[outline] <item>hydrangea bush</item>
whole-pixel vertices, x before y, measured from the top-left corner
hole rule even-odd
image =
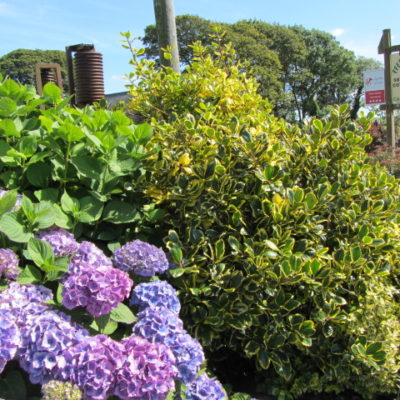
[[[87,241],[79,243],[71,233],[62,228],[55,226],[37,230],[28,242],[27,251],[0,249],[0,268],[2,281],[5,285],[0,293],[0,373],[12,359],[26,372],[31,383],[41,386],[43,399],[61,400],[65,399],[102,400],[114,396],[123,400],[160,400],[190,396],[194,399],[227,399],[220,383],[198,374],[205,360],[201,344],[186,332],[179,316],[180,304],[177,292],[166,282],[157,278],[156,274],[164,272],[170,267],[163,250],[138,240],[126,244],[114,252],[113,258],[108,258],[100,248]],[[132,289],[136,279],[143,281]],[[54,284],[58,281],[58,289],[53,293]],[[123,302],[128,299],[132,310]],[[136,320],[132,328],[127,327]],[[48,287],[47,282],[55,283]],[[37,266],[29,265],[33,261]]]

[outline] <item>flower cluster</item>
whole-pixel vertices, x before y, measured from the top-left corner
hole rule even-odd
[[[20,344],[20,332],[18,328],[15,320],[11,314],[6,310],[0,310],[0,373],[2,372],[7,362],[13,359]]]
[[[56,227],[43,230],[37,233],[36,237],[49,243],[53,249],[54,253],[57,257],[71,256],[68,271],[62,279],[63,285],[63,304],[66,308],[71,309],[80,306],[86,307],[92,315],[97,316],[107,314],[129,295],[133,283],[127,273],[114,268],[111,260],[105,256],[103,252],[90,242],[85,241],[79,244],[71,233],[61,228]]]
[[[42,385],[42,400],[82,400],[82,393],[78,387],[69,382],[65,382],[54,380],[52,380]]]
[[[139,308],[138,319],[131,336],[118,342],[105,335],[90,336],[86,330],[73,322],[69,316],[51,308],[52,292],[44,286],[22,285],[16,282],[10,282],[5,290],[0,292],[0,373],[9,360],[15,359],[27,373],[31,382],[42,385],[43,399],[61,400],[68,399],[104,400],[111,396],[117,396],[122,400],[164,400],[168,394],[175,389],[175,378],[188,385],[188,400],[221,400],[226,398],[221,385],[206,376],[196,376],[205,359],[200,343],[184,330],[182,321],[179,317],[180,305],[176,291],[166,282],[159,280],[140,284],[133,291],[130,302]],[[146,276],[165,271],[168,265],[165,255],[160,249],[139,241],[128,243],[123,251],[115,253],[114,264],[121,269],[114,268],[112,263],[101,250],[89,242],[77,243],[71,234],[59,228],[41,231],[37,236],[51,244],[56,256],[70,256],[70,267],[63,279],[62,301],[65,308],[85,307],[94,317],[109,314],[122,300],[129,296],[133,283],[126,271],[131,271]],[[0,249],[0,272],[4,273],[5,265],[18,264],[18,260],[12,250]]]
[[[217,380],[210,378],[205,374],[201,374],[192,382],[188,385],[186,395],[186,400],[222,400],[227,398],[226,394],[221,384]]]
[[[89,400],[100,400],[107,399],[111,394],[113,390],[115,380],[114,375],[118,369],[122,368],[123,358],[123,345],[115,341],[104,335],[98,335],[93,337],[89,337],[77,344],[64,351],[59,362],[60,368],[57,378],[63,380],[67,380],[76,385],[83,390],[84,398]]]
[[[60,257],[70,256],[77,252],[79,248],[79,244],[75,239],[73,235],[64,229],[57,227],[55,228],[50,228],[39,231],[36,235],[37,238],[45,241],[49,243],[53,249],[55,256]]]
[[[175,289],[165,281],[158,280],[152,282],[139,284],[134,288],[130,302],[131,305],[137,305],[141,311],[142,310],[148,307],[152,308],[165,307],[174,313],[179,314],[181,306]]]
[[[72,309],[79,306],[86,307],[87,311],[93,315],[98,316],[108,314],[125,298],[130,294],[133,282],[126,273],[117,269],[105,266],[99,266],[95,269],[92,265],[80,266],[80,269],[73,274],[69,274],[64,283],[62,292],[63,298],[63,305],[68,309]]]
[[[4,276],[5,279],[10,280],[14,280],[18,277],[19,273],[18,267],[19,261],[17,255],[10,249],[0,249],[0,277]]]
[[[64,314],[48,309],[41,315],[36,317],[32,323],[21,332],[21,344],[17,353],[20,365],[28,374],[32,383],[41,383],[47,381],[56,374],[58,367],[58,359],[65,350],[81,341],[81,340],[89,334],[84,330],[71,323],[70,318]]]
[[[124,347],[124,359],[121,370],[117,370],[115,386],[113,394],[123,399],[130,400],[164,400],[169,391],[174,390],[174,378],[177,373],[175,365],[175,359],[171,351],[168,347],[161,344],[151,343],[140,337],[133,335],[121,341],[121,343]]]
[[[100,249],[92,243],[87,241],[83,241],[79,246],[78,251],[73,256],[70,261],[69,268],[69,274],[77,273],[82,266],[84,267],[89,265],[93,267],[105,266],[109,267],[113,267],[112,260],[105,256],[105,255],[101,249]]]
[[[154,343],[159,343],[169,346],[175,357],[179,379],[185,383],[192,381],[196,375],[201,365],[204,361],[204,356],[202,348],[199,342],[188,334],[183,328],[183,323],[179,317],[173,312],[164,307],[158,307],[154,308],[148,307],[138,313],[138,320],[133,329],[134,334],[141,336]]]
[[[21,285],[16,282],[11,282],[7,288],[0,293],[0,310],[4,310],[8,312],[12,315],[20,329],[28,327],[33,320],[48,309],[46,302],[53,298],[52,292],[43,286],[31,285]]]
[[[127,243],[114,252],[114,265],[118,268],[124,271],[131,271],[138,275],[150,277],[164,272],[168,269],[169,265],[167,258],[163,250],[156,247],[156,246],[137,240]]]

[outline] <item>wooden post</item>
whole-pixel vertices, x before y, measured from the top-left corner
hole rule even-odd
[[[154,0],[154,6],[159,47],[161,65],[172,67],[175,72],[180,72],[179,61],[179,53],[176,29],[175,16],[173,4],[173,0]],[[164,56],[164,51],[167,47],[171,47],[171,59],[166,59]]]
[[[385,102],[387,134],[387,140],[388,144],[392,147],[396,147],[396,136],[394,120],[394,105],[392,101],[391,71],[391,53],[396,50],[399,46],[391,46],[391,33],[390,29],[385,29],[378,47],[378,54],[384,54],[384,68],[385,90]]]

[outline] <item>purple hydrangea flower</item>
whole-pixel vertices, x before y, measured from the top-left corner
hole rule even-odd
[[[54,253],[57,257],[63,257],[72,255],[78,251],[79,245],[72,234],[64,229],[57,227],[42,230],[36,233],[36,237],[49,243],[53,249]]]
[[[171,350],[175,357],[178,370],[178,377],[183,383],[187,384],[193,381],[205,359],[202,347],[200,343],[196,339],[191,337],[186,331],[172,336],[166,337],[164,342]]]
[[[210,378],[205,374],[201,374],[191,383],[187,386],[186,399],[189,400],[224,400],[228,398],[221,384],[217,380]]]
[[[157,274],[165,272],[168,269],[169,265],[167,258],[163,250],[156,247],[148,243],[143,242],[139,240],[134,240],[136,241],[126,243],[125,245],[115,251],[114,256],[114,265],[118,268],[125,271],[131,271],[138,275],[145,276],[153,276]]]
[[[176,335],[183,332],[183,323],[176,314],[164,307],[157,308],[147,308],[137,314],[138,320],[133,328],[133,333],[142,337],[152,342],[164,344],[167,339],[173,339]]]
[[[69,266],[69,274],[73,274],[78,272],[82,268],[89,266],[96,267],[102,266],[113,267],[112,260],[105,256],[102,250],[101,250],[92,243],[87,241],[83,241],[79,246],[77,253],[71,258]]]
[[[18,325],[21,329],[26,326],[28,326],[35,317],[48,310],[47,301],[53,298],[52,292],[43,286],[28,284],[30,285],[22,285],[16,282],[13,282],[9,284],[8,288],[0,292],[0,310],[5,310],[11,313],[16,320]]]
[[[155,308],[164,306],[174,313],[179,314],[180,308],[180,303],[175,289],[165,281],[158,280],[152,282],[139,284],[134,289],[129,303],[133,305],[138,305],[140,310],[142,310],[147,307]]]
[[[98,335],[93,337],[88,337],[83,341],[72,347],[66,349],[63,353],[59,363],[60,368],[59,373],[56,378],[62,380],[67,380],[76,385],[82,390],[84,399],[89,400],[102,400],[107,399],[111,395],[114,388],[116,372],[122,367],[124,359],[124,346],[120,343],[116,342],[104,335]]]
[[[17,326],[15,319],[12,315],[8,310],[0,310],[0,373],[2,372],[7,362],[13,359],[15,355],[17,350],[21,344],[20,332]]]
[[[124,400],[163,400],[167,396],[168,392],[175,389],[174,382],[174,378],[177,373],[174,356],[168,347],[161,344],[154,344],[140,337],[132,335],[128,338],[122,340],[121,343],[125,350],[124,352],[125,358],[121,369],[117,371],[115,386],[113,394]]]
[[[3,276],[9,280],[14,280],[18,277],[19,273],[18,266],[19,263],[17,255],[10,249],[0,249],[0,277]]]
[[[82,400],[82,393],[77,386],[72,384],[69,382],[65,382],[54,380],[52,380],[42,386],[41,390],[43,395],[42,400]]]
[[[63,305],[68,309],[72,309],[79,306],[86,307],[87,311],[93,315],[98,316],[107,314],[129,295],[132,287],[133,283],[126,272],[113,268],[102,266],[95,268],[89,265],[70,275],[65,280],[62,292],[63,300]]]
[[[29,327],[21,330],[21,345],[17,353],[17,357],[21,367],[27,372],[32,383],[44,383],[51,379],[58,370],[58,359],[61,355],[63,351],[80,342],[88,335],[87,331],[80,328],[73,324],[68,316],[62,313],[55,311],[50,310],[35,318]]]

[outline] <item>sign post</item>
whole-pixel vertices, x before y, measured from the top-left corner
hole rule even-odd
[[[364,72],[364,79],[365,101],[366,105],[376,105],[385,103],[385,87],[384,70],[382,67],[381,69],[371,70]]]
[[[397,92],[397,87],[393,87],[393,84],[397,84],[397,82],[392,82],[392,74],[393,76],[392,65],[394,61],[394,66],[397,71],[397,61],[391,56],[395,56],[393,52],[400,52],[400,46],[391,46],[391,33],[390,29],[384,29],[378,48],[378,54],[384,54],[384,66],[385,88],[386,105],[380,107],[386,110],[387,138],[388,143],[391,147],[395,147],[396,143],[396,138],[393,110],[397,108],[393,96],[394,93],[396,99],[400,97],[400,93]],[[398,68],[400,72],[400,62]]]

